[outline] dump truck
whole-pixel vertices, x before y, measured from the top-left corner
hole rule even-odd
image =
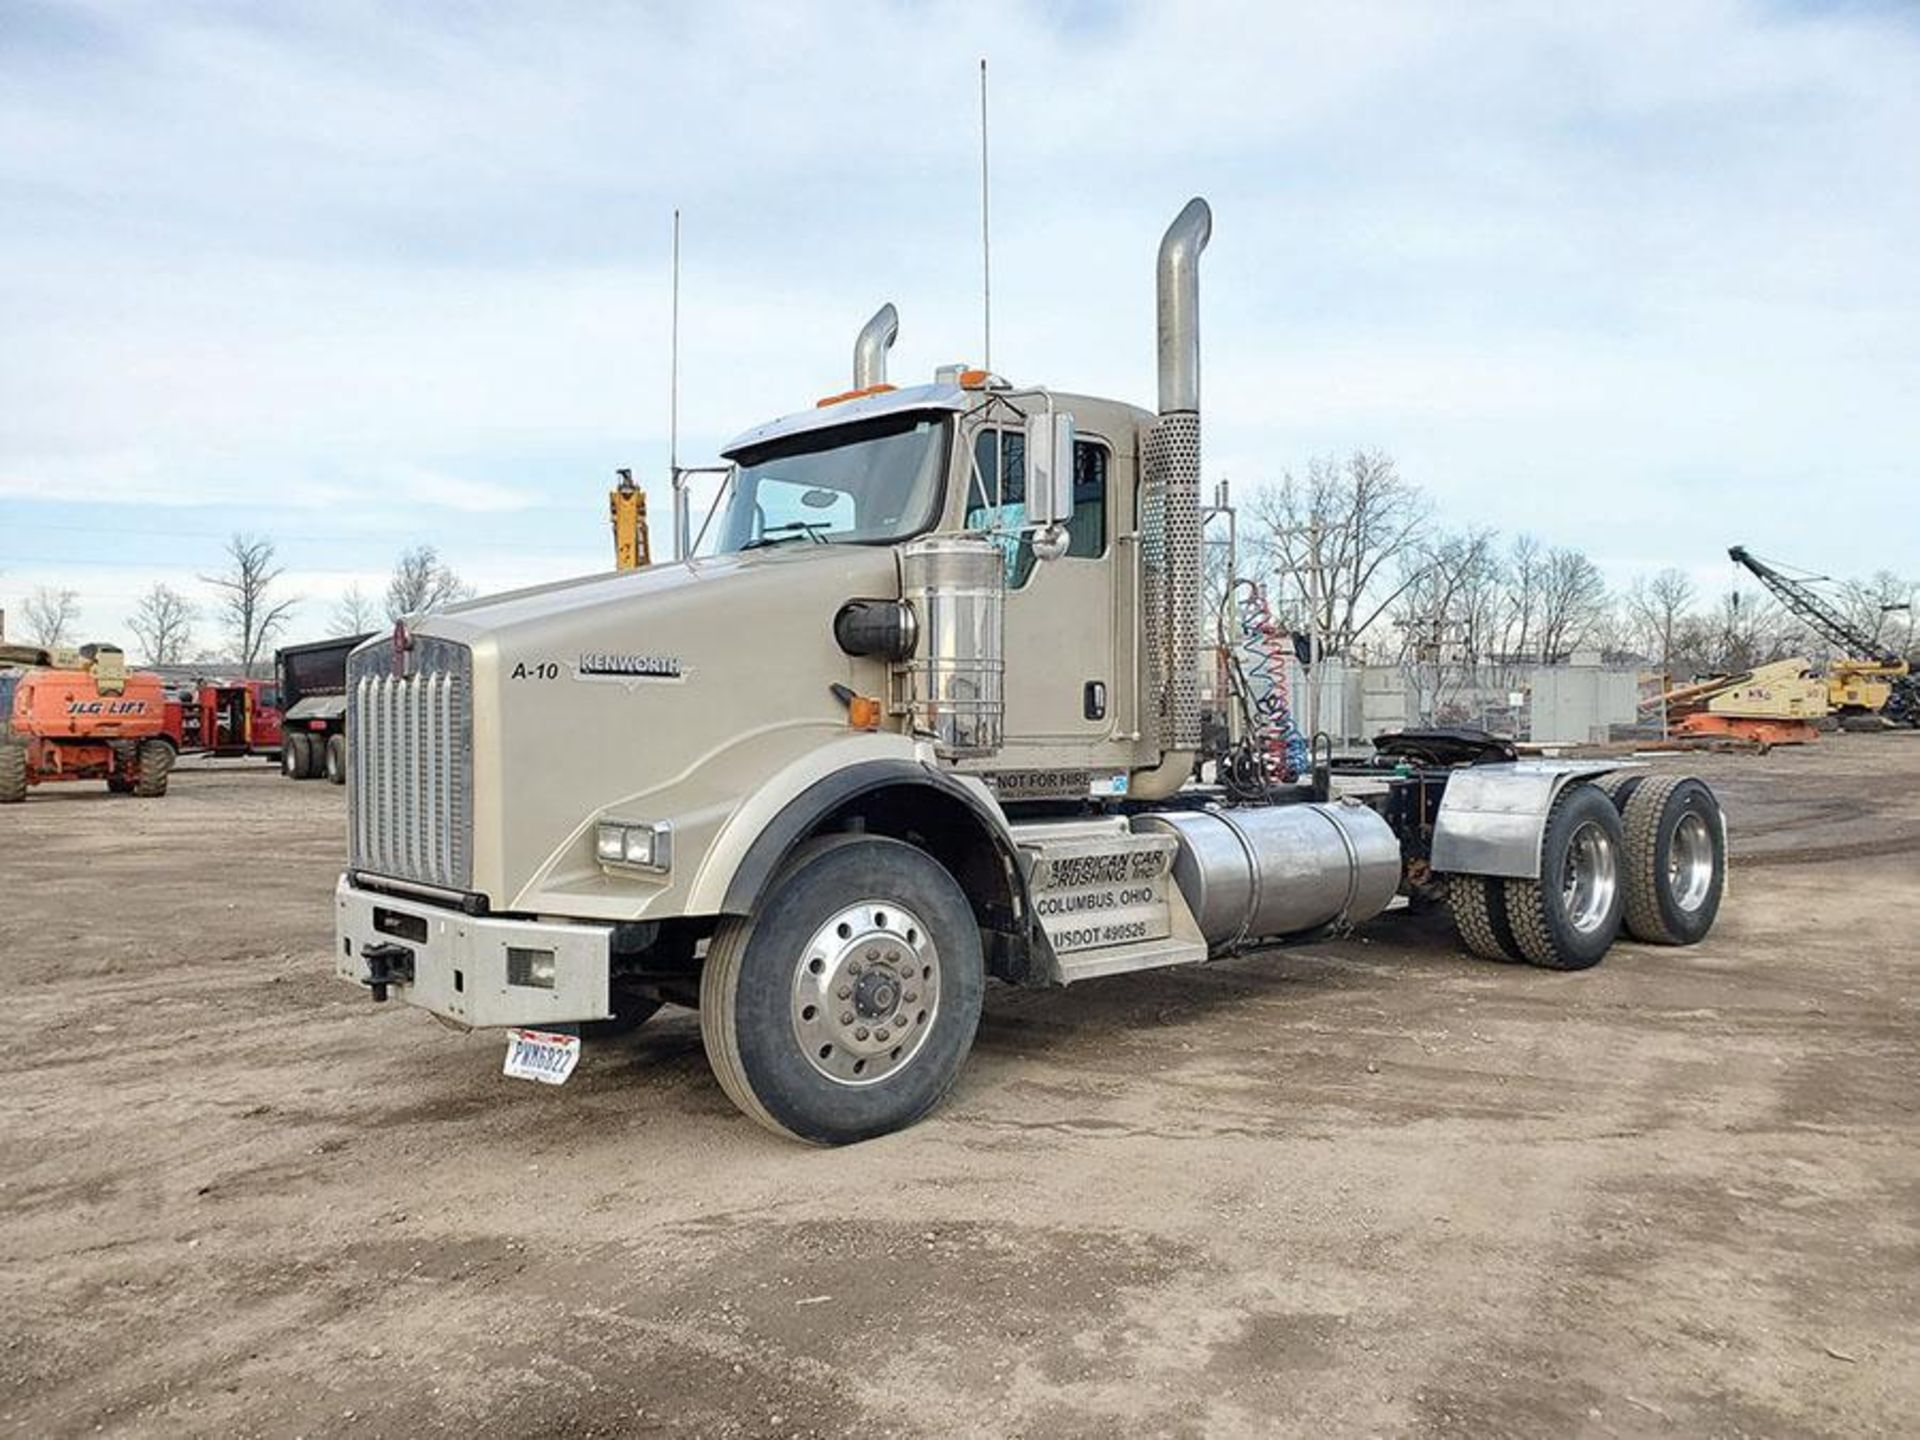
[[[0,804],[21,803],[32,786],[65,781],[104,780],[111,792],[155,799],[166,793],[177,744],[167,732],[169,703],[160,678],[150,673],[127,670],[121,649],[107,644],[89,644],[76,648],[0,645]]]
[[[354,651],[347,688],[349,863],[335,890],[337,974],[381,1001],[397,998],[458,1027],[505,1030],[507,1075],[563,1083],[595,1036],[640,1024],[664,1002],[696,1007],[711,1068],[739,1110],[779,1134],[822,1145],[858,1141],[915,1123],[946,1095],[971,1047],[988,985],[1069,987],[1347,931],[1414,901],[1445,904],[1474,953],[1566,972],[1596,965],[1623,930],[1646,943],[1687,944],[1708,934],[1725,888],[1726,828],[1712,791],[1696,779],[1590,763],[1520,759],[1509,744],[1477,733],[1405,734],[1366,758],[1337,762],[1322,740],[1305,775],[1290,781],[1247,764],[1258,717],[1208,714],[1213,664],[1203,560],[1198,262],[1213,228],[1207,204],[1194,199],[1164,234],[1157,259],[1158,409],[943,366],[931,383],[894,387],[885,372],[897,316],[886,305],[856,337],[851,388],[735,438],[719,499],[698,530],[676,485],[674,561],[481,598],[420,617]]]
[[[348,657],[371,636],[362,634],[283,647],[276,652],[275,665],[280,715],[281,774],[292,779],[324,778],[337,785],[346,783],[346,674]]]

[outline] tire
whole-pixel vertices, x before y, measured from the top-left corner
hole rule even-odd
[[[342,734],[334,734],[326,738],[323,761],[325,777],[330,784],[343,786],[346,782],[347,761],[344,738]]]
[[[1542,840],[1541,879],[1504,882],[1505,910],[1516,943],[1526,963],[1557,970],[1582,970],[1598,963],[1619,933],[1624,906],[1623,865],[1624,836],[1622,819],[1609,797],[1593,784],[1577,782],[1565,786],[1549,811]]]
[[[1455,874],[1447,877],[1446,890],[1447,905],[1458,936],[1467,949],[1480,958],[1499,961],[1516,961],[1523,958],[1507,921],[1504,900],[1503,882],[1496,878],[1476,875]]]
[[[1702,940],[1713,926],[1726,884],[1726,849],[1720,807],[1708,786],[1693,777],[1661,777],[1639,787],[1625,810],[1625,925],[1634,938],[1651,944],[1690,945]]]
[[[282,773],[285,778],[297,780],[306,778],[311,761],[311,737],[303,732],[297,732],[283,737],[282,750]]]
[[[303,778],[312,779],[320,779],[325,777],[326,767],[327,735],[321,732],[312,732],[306,735],[306,747],[307,763]]]
[[[131,794],[134,790],[133,774],[137,765],[137,755],[138,743],[134,741],[115,741],[109,743],[108,748],[113,758],[113,767],[105,781],[110,794]]]
[[[14,742],[0,741],[0,804],[16,804],[24,801],[28,788],[28,767],[26,746]]]
[[[137,752],[137,770],[134,783],[134,795],[143,798],[159,798],[166,794],[174,756],[172,748],[164,739],[151,738],[141,742]]]
[[[948,1092],[971,1046],[980,1014],[984,976],[979,928],[965,895],[951,874],[924,852],[895,839],[854,835],[809,841],[773,879],[751,917],[724,920],[710,942],[701,978],[700,1017],[707,1055],[724,1091],[745,1114],[780,1134],[821,1145],[847,1144],[902,1129],[927,1115]]]
[[[1589,782],[1612,800],[1616,809],[1624,815],[1625,808],[1633,793],[1649,775],[1645,770],[1624,770],[1604,773]]]
[[[617,1038],[635,1032],[663,1006],[661,1001],[622,990],[617,984],[610,991],[609,998],[614,1014],[608,1019],[583,1022],[580,1027],[583,1038],[596,1040]]]

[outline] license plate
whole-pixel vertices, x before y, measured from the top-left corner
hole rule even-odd
[[[503,1075],[554,1085],[564,1084],[573,1072],[580,1057],[580,1038],[576,1036],[525,1029],[509,1029],[507,1050],[503,1070]]]

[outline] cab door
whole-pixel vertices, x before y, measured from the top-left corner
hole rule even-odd
[[[1112,443],[1098,435],[1081,432],[1074,445],[1074,507],[1066,553],[1054,560],[1039,560],[1024,527],[1026,516],[1026,439],[1020,428],[984,426],[971,434],[973,469],[965,527],[995,536],[1006,557],[1004,745],[989,767],[997,771],[1087,769],[1107,780],[1126,769],[1131,750],[1114,739],[1117,688],[1114,517],[1121,513],[1114,494],[1119,468]]]

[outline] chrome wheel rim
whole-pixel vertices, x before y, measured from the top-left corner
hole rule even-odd
[[[1618,883],[1616,850],[1611,836],[1596,822],[1589,821],[1581,825],[1570,839],[1563,868],[1562,887],[1565,913],[1572,928],[1582,934],[1591,934],[1600,928],[1611,914]]]
[[[1696,911],[1703,905],[1712,886],[1715,868],[1711,830],[1703,816],[1689,812],[1681,818],[1669,842],[1667,867],[1669,893],[1675,906],[1682,911]]]
[[[791,997],[791,1026],[804,1056],[817,1072],[836,1083],[851,1086],[869,1085],[893,1076],[911,1064],[924,1047],[937,1014],[940,995],[939,957],[925,923],[910,909],[887,900],[862,900],[839,910],[817,929],[796,964]]]

